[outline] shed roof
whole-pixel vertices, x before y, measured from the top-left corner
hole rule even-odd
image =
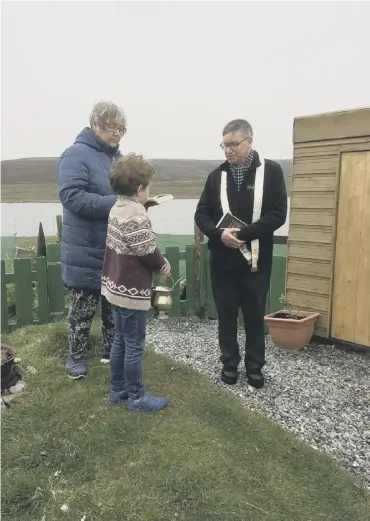
[[[293,144],[300,143],[320,141],[327,141],[339,139],[352,138],[370,136],[370,107],[358,109],[326,113],[295,118],[293,130]]]

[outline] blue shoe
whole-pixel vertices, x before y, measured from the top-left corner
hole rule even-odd
[[[87,368],[85,362],[82,360],[75,361],[70,357],[72,356],[68,355],[68,361],[67,359],[66,369],[68,373],[68,377],[75,380],[85,378],[87,375]]]
[[[128,391],[126,390],[118,392],[117,391],[113,391],[111,390],[109,394],[108,401],[110,404],[115,405],[119,405],[123,402],[127,400],[128,400]]]
[[[152,396],[148,393],[145,393],[141,398],[134,400],[136,399],[128,398],[128,410],[131,412],[151,412],[158,411],[162,409],[168,405],[168,398],[156,398]]]

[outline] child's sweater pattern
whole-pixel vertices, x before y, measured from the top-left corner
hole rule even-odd
[[[102,294],[111,304],[121,307],[137,310],[149,310],[151,305],[151,292],[153,273],[160,272],[165,276],[169,276],[169,264],[156,246],[155,235],[149,218],[143,205],[127,197],[119,196],[109,215],[108,224],[106,248],[102,276]]]

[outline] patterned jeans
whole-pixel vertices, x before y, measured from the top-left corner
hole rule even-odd
[[[69,352],[72,359],[76,361],[84,359],[86,355],[89,335],[93,319],[96,312],[99,301],[101,302],[101,315],[104,356],[109,358],[111,349],[115,334],[115,328],[112,308],[108,301],[101,295],[99,290],[77,289],[70,289],[70,301],[68,319],[68,332]]]

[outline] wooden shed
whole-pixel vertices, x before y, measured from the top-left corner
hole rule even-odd
[[[287,262],[286,296],[292,307],[321,313],[314,332],[318,336],[370,348],[370,108],[361,109],[295,118],[293,135],[294,152]]]

